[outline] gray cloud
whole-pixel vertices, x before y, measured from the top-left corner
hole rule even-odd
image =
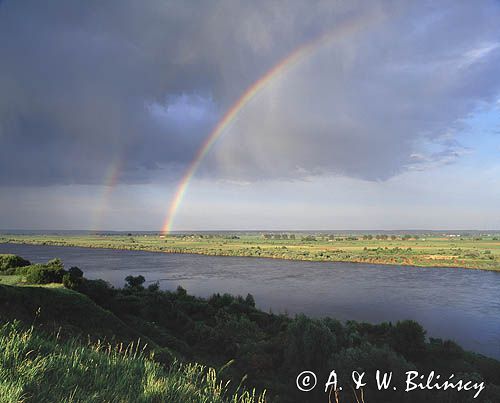
[[[404,6],[399,2],[258,2],[218,1],[214,2],[54,1],[44,5],[36,1],[5,1],[0,4],[0,184],[34,185],[100,183],[111,165],[120,160],[123,167],[122,182],[143,182],[159,176],[176,175],[191,159],[219,117],[238,98],[243,90],[293,49],[335,26],[338,22],[364,14],[377,13],[385,16],[383,21],[325,47],[264,90],[257,100],[250,104],[203,164],[203,173],[233,179],[297,178],[323,174],[337,174],[369,179],[384,179],[415,165],[420,143],[429,142],[442,146],[421,160],[451,159],[459,146],[441,140],[459,127],[459,122],[480,104],[492,102],[499,93],[500,41],[497,25],[500,14],[498,2],[444,2],[420,2]]]
[[[314,56],[302,63],[263,91],[257,101],[251,103],[218,146],[209,167],[219,167],[228,178],[259,178],[274,177],[289,178],[306,177],[322,174],[337,174],[371,180],[384,180],[405,170],[452,163],[467,151],[453,138],[462,128],[464,119],[486,104],[494,103],[500,93],[500,34],[493,21],[500,16],[498,4],[489,9],[478,8],[476,4],[456,2],[443,9],[430,8],[402,10],[386,18],[383,23],[319,49]],[[424,158],[415,159],[417,153]]]

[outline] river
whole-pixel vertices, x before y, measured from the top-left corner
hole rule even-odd
[[[67,268],[74,266],[80,267],[88,278],[101,278],[116,286],[123,286],[125,276],[142,274],[149,284],[158,280],[162,289],[174,290],[179,284],[192,294],[205,297],[217,292],[244,295],[250,293],[254,296],[258,307],[263,310],[290,314],[303,313],[315,317],[330,316],[342,320],[356,320],[374,323],[411,319],[421,322],[431,337],[448,338],[454,340],[467,349],[500,359],[500,273],[453,268],[427,268],[349,263],[308,262],[244,257],[224,257],[184,254],[171,254],[137,251],[30,245],[0,244],[0,253],[15,253],[34,262],[44,262],[55,257],[61,258]]]

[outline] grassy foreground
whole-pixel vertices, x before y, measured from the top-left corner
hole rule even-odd
[[[18,322],[0,325],[0,401],[4,403],[29,402],[84,402],[88,403],[117,402],[190,402],[234,402],[249,403],[261,401],[254,393],[230,394],[227,390],[227,385],[218,379],[216,371],[198,364],[174,365],[168,370],[147,358],[138,348],[131,347],[122,351],[113,348],[109,345],[98,344],[85,346],[73,340],[63,342],[39,332],[32,327],[24,331]]]
[[[475,236],[471,235],[454,236],[444,235],[374,235],[282,234],[261,234],[218,235],[194,234],[169,236],[153,235],[30,235],[8,235],[0,236],[0,243],[18,243],[139,250],[172,253],[187,253],[226,256],[264,257],[294,260],[352,262],[430,267],[458,267],[488,270],[500,270],[500,236],[494,235]]]

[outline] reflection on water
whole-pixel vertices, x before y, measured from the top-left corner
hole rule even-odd
[[[148,252],[65,247],[0,244],[0,253],[14,253],[36,262],[42,262],[59,256],[67,267],[75,265],[80,267],[88,278],[102,278],[117,286],[122,286],[127,275],[141,274],[150,282],[159,281],[162,289],[175,289],[179,284],[192,294],[200,296],[208,296],[215,292],[246,295],[252,293],[259,308],[275,312],[302,313],[313,316],[331,316],[343,320],[349,319],[368,321],[374,323],[407,319],[417,320],[426,328],[430,336],[454,339],[464,347],[500,359],[500,273],[460,269],[438,269],[346,263],[325,263],[266,259],[154,253]]]

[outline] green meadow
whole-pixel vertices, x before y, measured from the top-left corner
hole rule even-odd
[[[172,253],[190,253],[211,255],[261,257],[296,260],[369,263],[378,264],[405,265],[424,267],[458,267],[488,270],[500,270],[500,235],[463,235],[459,236],[443,235],[371,235],[282,233],[244,234],[202,234],[195,233],[180,235],[82,235],[77,236],[65,235],[0,235],[0,242],[121,249],[150,251]]]

